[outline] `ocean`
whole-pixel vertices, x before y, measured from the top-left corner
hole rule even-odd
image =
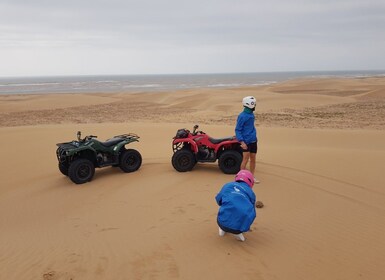
[[[173,75],[169,74],[165,75],[109,75],[87,76],[62,76],[40,77],[24,77],[0,78],[0,94],[23,94],[46,93],[85,93],[89,92],[96,93],[140,92],[157,91],[172,91],[184,89],[207,88],[228,88],[250,86],[266,85],[297,78],[318,77],[356,77],[385,76],[385,71],[310,71],[306,72],[277,72],[255,73],[235,73],[213,74],[177,74]]]

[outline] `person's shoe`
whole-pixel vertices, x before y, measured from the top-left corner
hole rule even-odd
[[[259,181],[255,176],[254,179],[254,184],[259,184],[260,183],[260,179]]]
[[[225,235],[225,231],[223,231],[220,227],[219,230],[219,236],[224,236]]]
[[[240,234],[236,234],[235,237],[237,240],[244,242],[245,240],[245,238],[241,232]]]

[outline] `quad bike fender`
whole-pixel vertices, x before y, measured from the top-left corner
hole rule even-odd
[[[221,143],[216,146],[215,151],[216,153],[224,148],[227,149],[237,149],[241,150],[240,146],[240,142],[236,139],[234,138],[233,140],[229,140],[221,142]]]
[[[62,143],[57,143],[56,146],[59,147],[64,145],[68,145],[73,143],[71,142],[60,142]]]
[[[186,143],[190,144],[190,146],[193,152],[196,153],[198,152],[198,146],[195,141],[194,141],[191,139],[174,139],[173,144],[175,145],[179,143]]]
[[[119,143],[113,148],[114,153],[116,153],[117,154],[122,148],[123,147],[128,144],[134,142],[139,142],[139,140],[135,139],[129,139],[131,140],[126,140]]]
[[[72,150],[70,150],[67,152],[67,156],[72,156],[78,154],[86,153],[91,154],[95,154],[96,156],[96,151],[92,148],[89,146],[83,146]]]

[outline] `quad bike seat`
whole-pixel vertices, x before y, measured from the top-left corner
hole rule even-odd
[[[108,139],[108,140],[104,142],[100,142],[103,146],[108,147],[109,147],[113,146],[117,144],[123,140],[123,138],[116,137],[114,138]]]
[[[228,137],[216,139],[209,137],[209,141],[214,144],[218,144],[225,141],[233,140],[234,139],[233,135],[232,137]]]

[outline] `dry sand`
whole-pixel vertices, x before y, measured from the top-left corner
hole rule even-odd
[[[383,279],[385,272],[385,110],[385,77],[359,79],[326,79],[296,80],[264,87],[215,90],[207,89],[165,93],[49,95],[24,95],[0,96],[0,145],[1,149],[0,206],[0,279],[246,279],[374,279]],[[257,176],[262,182],[253,189],[266,207],[257,210],[257,218],[243,243],[235,240],[232,236],[218,237],[216,221],[217,206],[214,197],[224,183],[233,180],[233,176],[221,174],[216,164],[198,164],[191,172],[179,173],[173,169],[170,160],[172,155],[171,140],[178,128],[191,128],[196,123],[212,137],[232,136],[241,98],[250,94],[258,98],[257,123],[260,142],[257,160]],[[143,157],[143,165],[137,172],[126,174],[115,168],[98,169],[92,182],[77,186],[59,172],[55,155],[56,143],[74,139],[79,129],[85,134],[96,134],[102,140],[118,134],[133,132],[141,135],[140,142],[130,146],[140,151]]]

